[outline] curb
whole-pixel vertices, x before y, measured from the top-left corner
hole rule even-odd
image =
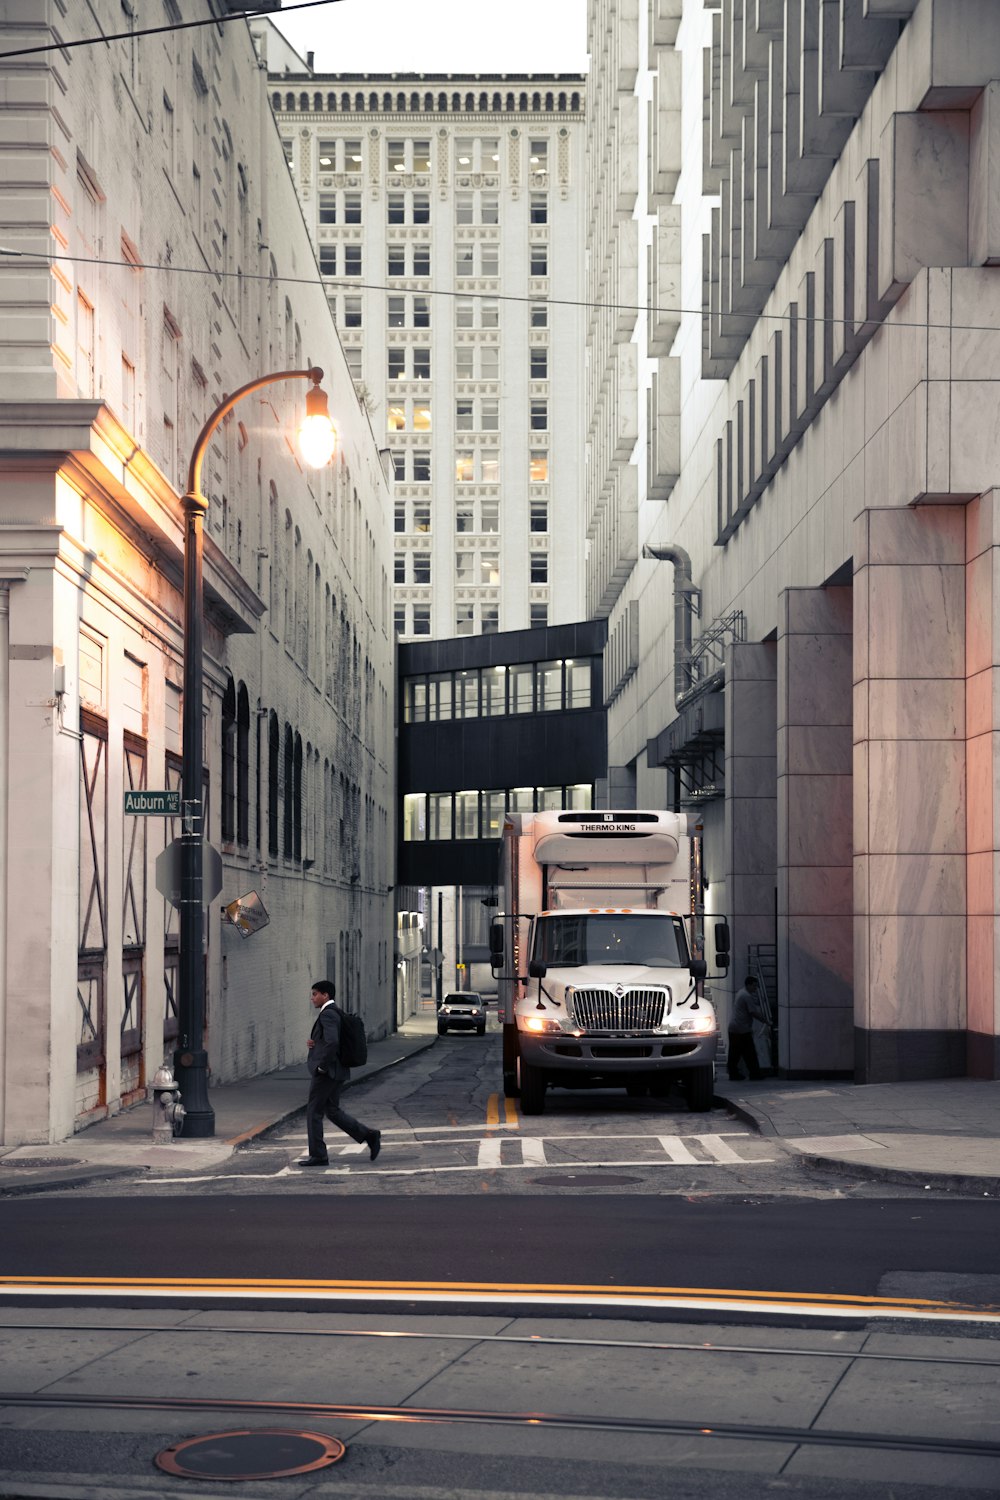
[[[134,1178],[138,1173],[145,1173],[151,1170],[145,1167],[119,1166],[110,1164],[105,1167],[81,1168],[64,1168],[65,1176],[27,1179],[22,1182],[0,1183],[0,1198],[20,1197],[47,1191],[57,1190],[63,1187],[75,1188],[124,1177]]]

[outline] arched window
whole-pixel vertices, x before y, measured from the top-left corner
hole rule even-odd
[[[526,111],[528,107],[528,98],[527,93],[522,92],[519,97],[519,107],[521,111]]]
[[[221,747],[221,829],[223,842],[232,842],[235,832],[236,699],[235,687],[232,677],[228,676],[222,704]]]
[[[545,96],[545,107],[547,111],[552,111],[554,107],[554,97],[552,92],[547,92]]]
[[[283,765],[282,848],[283,857],[291,860],[293,852],[293,827],[294,741],[291,726],[286,721],[284,728]]]
[[[383,97],[383,111],[387,113],[392,112],[392,93],[386,92]]]
[[[465,99],[465,107],[468,112],[475,112],[475,96],[472,92],[466,94]]]
[[[280,742],[279,726],[276,713],[272,710],[269,715],[268,726],[268,852],[271,857],[277,857],[279,850],[279,776]]]
[[[508,92],[506,96],[506,109],[511,112],[513,112],[515,108],[515,97],[513,92]]]
[[[300,735],[296,733],[294,737],[293,754],[292,797],[292,820],[293,858],[297,863],[302,861],[302,815],[303,793],[303,745]]]
[[[277,112],[281,112],[281,97],[280,93],[276,92],[272,95],[272,108]]]
[[[461,96],[457,93],[452,94],[452,109],[454,112],[458,112],[462,109],[461,100]]]
[[[338,105],[337,95],[331,92],[327,96],[327,112],[336,112]]]
[[[429,92],[424,95],[424,111],[428,113],[433,112],[434,108],[434,101],[432,93]]]
[[[532,110],[536,112],[541,110],[541,95],[537,92],[532,95]]]
[[[479,110],[482,112],[486,112],[489,107],[487,93],[484,91],[480,93],[479,100]]]
[[[573,92],[571,99],[571,108],[573,112],[578,112],[580,107],[580,94],[577,92]]]
[[[558,95],[558,108],[560,112],[565,112],[567,103],[567,97],[564,91]]]
[[[369,94],[369,110],[374,113],[378,112],[378,96],[374,91]]]
[[[343,91],[341,98],[341,108],[342,112],[349,113],[351,109],[351,102],[349,93]]]
[[[290,93],[286,95],[285,107],[287,112],[293,112],[295,107],[294,95]]]
[[[249,843],[250,714],[248,693],[245,684],[241,683],[237,695],[236,754],[236,838],[239,845],[245,848]]]
[[[360,91],[355,94],[355,110],[360,113],[364,112],[365,104],[364,94]]]
[[[500,92],[495,92],[493,95],[493,104],[492,106],[494,111],[500,111],[502,108],[502,102]]]
[[[309,99],[307,93],[301,93],[299,97],[299,107],[301,112],[308,112],[309,106]]]
[[[412,92],[410,98],[410,111],[418,114],[420,110],[420,97],[418,93]]]
[[[446,93],[442,92],[438,96],[438,110],[442,113],[446,113],[448,108],[447,97]]]
[[[321,93],[315,93],[313,97],[313,107],[315,112],[322,112],[323,108],[323,101]]]

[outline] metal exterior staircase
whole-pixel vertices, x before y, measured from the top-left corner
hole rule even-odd
[[[778,1019],[776,943],[748,945],[748,973],[756,977],[767,1024],[770,1059],[770,1067],[776,1070],[778,1066]]]

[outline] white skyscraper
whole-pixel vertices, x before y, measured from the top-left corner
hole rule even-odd
[[[257,28],[267,57],[271,101],[349,364],[379,443],[389,449],[395,474],[395,621],[400,636],[444,638],[573,621],[584,615],[584,266],[584,81],[579,75],[315,75],[269,25]]]

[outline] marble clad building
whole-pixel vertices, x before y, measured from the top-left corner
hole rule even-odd
[[[864,1081],[1000,1073],[1000,707],[998,414],[1000,387],[1000,6],[984,0],[590,0],[589,153],[606,168],[590,185],[589,291],[645,311],[592,315],[587,414],[599,472],[588,476],[588,510],[603,541],[588,560],[587,604],[610,617],[605,679],[609,708],[610,800],[685,806],[704,821],[706,906],[731,916],[736,982],[751,957],[769,953],[776,967],[778,1067],[794,1077],[839,1073]]]
[[[253,26],[268,69],[271,102],[352,372],[394,466],[395,624],[402,639],[445,638],[571,622],[582,618],[584,553],[583,309],[584,79],[577,75],[320,74],[299,57],[268,21],[256,21]]]
[[[244,20],[3,60],[0,153],[0,669],[0,1142],[54,1141],[135,1101],[177,1041],[178,916],[155,888],[155,857],[179,831],[176,819],[124,815],[124,792],[180,786],[182,511],[189,456],[200,429],[226,393],[266,373],[319,364],[341,439],[334,463],[316,474],[303,468],[288,435],[303,412],[306,380],[270,387],[238,404],[205,452],[205,783],[207,836],[223,856],[223,888],[206,913],[207,1047],[213,1081],[250,1076],[304,1056],[310,979],[326,971],[379,1037],[394,1025],[392,732],[391,497],[377,441],[355,393],[267,103],[266,86]],[[121,32],[144,8],[103,0],[67,11],[58,0],[12,0],[2,8],[0,51]],[[271,921],[247,940],[222,919],[221,905],[255,890]],[[185,20],[218,14],[200,0],[184,7]]]

